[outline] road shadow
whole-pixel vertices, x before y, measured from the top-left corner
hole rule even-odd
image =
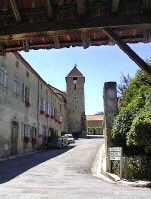
[[[54,149],[37,151],[31,154],[25,154],[21,156],[17,156],[13,158],[2,160],[4,161],[0,161],[0,184],[7,182],[11,180],[17,176],[34,167],[44,162],[60,155],[70,150],[76,146],[73,145],[71,146],[69,146],[65,149]]]

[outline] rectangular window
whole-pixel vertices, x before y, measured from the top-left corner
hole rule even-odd
[[[28,103],[29,103],[29,101],[30,89],[27,87],[25,87],[25,102]]]
[[[23,92],[22,90],[23,94],[23,100],[25,103],[29,103],[30,102],[29,97],[30,99],[30,89],[26,86],[23,84]]]
[[[46,102],[47,101],[43,100],[43,110],[45,113],[46,109]]]
[[[24,136],[27,135],[28,135],[28,125],[24,124]]]
[[[7,88],[8,78],[8,74],[7,69],[6,69],[3,67],[1,67],[0,70],[0,89],[6,89]]]
[[[51,107],[49,103],[47,101],[46,104],[46,109],[45,114],[46,112],[47,116],[51,116]]]
[[[40,101],[40,111],[43,115],[46,111],[46,102],[41,96]]]
[[[52,112],[51,110],[52,113],[53,118],[55,115],[55,110],[54,106],[52,106]]]
[[[24,123],[22,121],[21,126],[21,140],[24,140]]]
[[[51,115],[51,106],[52,105],[48,104],[48,113],[50,117]]]
[[[32,138],[36,138],[37,136],[37,132],[35,127],[32,127]]]
[[[45,114],[48,115],[48,102],[46,100],[45,105]]]
[[[47,130],[46,125],[44,125],[42,127],[42,131],[43,137],[44,139],[47,135]]]
[[[14,95],[17,99],[20,95],[20,82],[19,78],[16,77],[14,80]]]
[[[40,101],[40,111],[43,111],[43,98],[41,96]]]

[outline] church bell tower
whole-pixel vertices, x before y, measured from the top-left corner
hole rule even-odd
[[[84,134],[86,129],[85,114],[85,107],[84,88],[85,78],[79,70],[78,71],[76,64],[74,67],[66,77],[66,86],[67,96],[66,100],[67,112],[68,130],[68,133],[72,133],[74,137],[83,137],[83,133]]]

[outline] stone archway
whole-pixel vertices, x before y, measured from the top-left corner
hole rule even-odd
[[[14,121],[11,123],[11,154],[17,154],[18,148],[18,123]]]

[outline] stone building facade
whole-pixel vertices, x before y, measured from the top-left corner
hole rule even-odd
[[[86,115],[86,119],[87,133],[90,135],[102,135],[103,133],[103,125],[104,115]]]
[[[74,77],[66,76],[67,88],[67,92],[63,92],[47,84],[29,64],[23,59],[21,55],[16,52],[12,53],[8,53],[4,56],[0,56],[0,158],[9,156],[14,154],[23,153],[35,150],[42,147],[43,144],[48,136],[60,136],[67,132],[71,131],[74,133],[79,133],[84,129],[82,125],[82,117],[85,112],[84,103],[84,78],[76,67],[72,70],[76,72],[77,84],[76,82],[77,89],[75,89],[73,82]],[[70,89],[71,83],[72,85],[72,92]],[[73,113],[71,110],[74,108]],[[75,103],[74,105],[70,102]]]
[[[0,157],[8,156],[13,154],[22,153],[34,150],[42,146],[45,139],[48,135],[57,134],[55,135],[60,136],[65,129],[64,124],[65,112],[66,112],[63,99],[56,94],[53,90],[32,68],[18,53],[6,53],[6,56],[0,56]]]

